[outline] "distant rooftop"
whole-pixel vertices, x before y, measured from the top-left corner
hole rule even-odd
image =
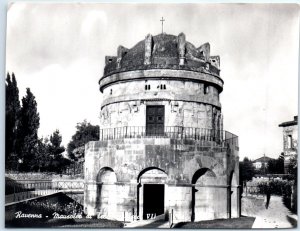
[[[268,161],[274,159],[266,156],[262,156],[264,157],[261,157],[253,161],[253,163],[258,162],[262,162],[267,163]]]
[[[279,124],[279,127],[285,127],[290,126],[297,125],[298,121],[298,116],[294,116],[294,120],[292,121],[282,122],[284,123]]]

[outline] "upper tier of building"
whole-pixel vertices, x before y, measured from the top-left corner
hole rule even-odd
[[[222,86],[223,81],[220,77],[220,56],[210,56],[210,43],[205,43],[197,48],[190,42],[186,41],[185,34],[181,33],[177,36],[167,34],[163,33],[155,36],[148,34],[145,39],[139,42],[133,47],[129,49],[122,46],[119,46],[117,50],[117,56],[106,56],[105,61],[104,76],[99,80],[101,92],[102,90],[101,84],[106,77],[129,71],[143,71],[157,69],[179,70],[186,71],[190,71],[212,76],[220,81]]]

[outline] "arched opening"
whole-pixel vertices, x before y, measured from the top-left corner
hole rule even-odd
[[[198,221],[203,220],[214,219],[215,213],[214,215],[214,210],[212,205],[213,199],[212,197],[213,193],[211,192],[212,188],[206,186],[212,185],[215,181],[216,177],[215,173],[211,170],[207,168],[202,168],[197,170],[194,174],[192,178],[192,210],[191,221]]]
[[[140,172],[137,179],[138,183],[137,194],[137,213],[140,219],[148,219],[161,218],[165,218],[166,210],[166,187],[167,175],[165,171],[159,168],[155,167],[150,167],[145,169]]]
[[[144,169],[138,174],[137,181],[139,184],[141,180],[142,179],[140,179],[142,175],[148,171],[153,170],[158,170],[166,174],[167,174],[163,169],[156,167],[149,167]]]
[[[115,183],[116,179],[116,174],[115,174],[113,169],[109,167],[104,167],[100,169],[97,175],[97,183],[100,182],[108,181],[112,182],[114,181]]]
[[[238,186],[236,178],[236,173],[235,175],[234,171],[231,171],[229,178],[230,193],[230,197],[228,202],[229,204],[230,209],[229,214],[230,214],[230,218],[234,218],[238,217],[238,214],[237,195]]]
[[[117,178],[115,173],[112,168],[106,167],[104,167],[99,170],[96,180],[97,188],[97,193],[96,204],[97,214],[104,217],[110,218],[114,218],[116,214],[116,187],[115,183],[117,182]]]

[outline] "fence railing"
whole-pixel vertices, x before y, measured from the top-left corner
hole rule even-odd
[[[10,203],[43,195],[47,195],[52,194],[56,192],[63,191],[68,192],[83,191],[84,187],[84,180],[61,180],[57,181],[53,180],[18,180],[6,179],[5,186],[5,195],[6,193],[5,203]]]
[[[112,140],[126,138],[135,138],[158,137],[163,137],[177,139],[190,139],[206,141],[214,141],[220,143],[226,140],[233,139],[237,140],[237,136],[229,132],[221,130],[210,129],[202,128],[184,127],[180,126],[166,126],[162,128],[156,128],[158,129],[148,127],[140,126],[123,126],[125,127],[108,128],[100,129],[100,140]]]
[[[72,189],[83,189],[84,187],[84,181],[82,180],[19,180],[15,181],[15,180],[6,179],[5,186],[6,184],[6,190],[9,190],[10,193],[6,193],[6,194],[10,194],[14,192],[22,192],[27,191],[42,190],[53,189],[57,190]]]

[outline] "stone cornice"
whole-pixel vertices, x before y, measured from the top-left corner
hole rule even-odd
[[[202,72],[183,70],[159,69],[150,69],[148,70],[139,70],[117,73],[103,77],[99,81],[100,91],[103,92],[103,89],[112,84],[117,82],[130,81],[142,80],[153,79],[165,79],[179,81],[184,81],[205,82],[214,85],[218,88],[220,92],[223,90],[223,80],[218,76]]]

